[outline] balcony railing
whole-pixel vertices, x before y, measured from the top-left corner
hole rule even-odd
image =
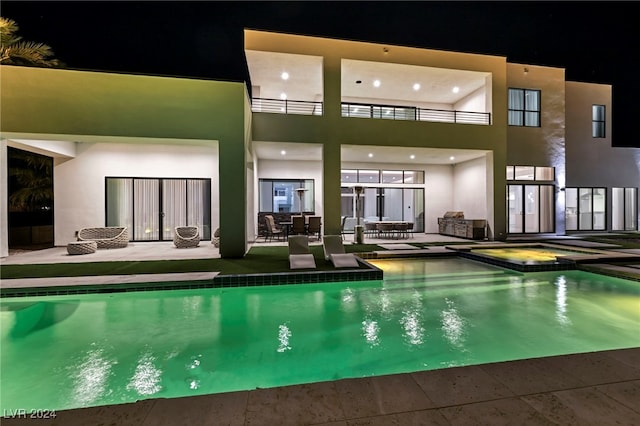
[[[353,103],[342,103],[342,117],[374,118],[396,120],[422,121],[472,124],[489,125],[491,122],[491,113],[486,113],[450,110],[429,109],[406,106],[397,106]]]
[[[310,101],[288,100],[261,98],[252,98],[252,112],[262,112],[284,114],[315,115],[323,115],[323,103],[319,101]]]
[[[342,117],[374,118],[396,120],[439,122],[487,125],[491,124],[491,114],[487,113],[451,110],[430,109],[407,106],[399,106],[353,103],[342,103]],[[323,115],[323,102],[317,101],[286,100],[263,98],[252,98],[252,112],[262,112],[282,114],[315,115]]]

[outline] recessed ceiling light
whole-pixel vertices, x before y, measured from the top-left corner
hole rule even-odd
[[[287,99],[287,94],[283,92],[283,93],[280,94],[280,99],[285,100]]]
[[[452,91],[453,93],[457,93],[459,92],[459,88],[460,87],[457,86],[453,87]]]
[[[280,154],[281,152],[281,155],[286,155],[286,151],[285,150],[281,150]]]
[[[415,83],[413,86],[413,90],[416,91],[420,90],[421,86],[419,83]]]
[[[373,156],[373,153],[369,153],[368,156],[370,158],[374,157]]]
[[[286,72],[282,72],[281,77],[284,80],[288,80],[289,78],[289,73],[285,71]]]
[[[410,155],[410,159],[415,159],[415,155],[411,154],[413,155]]]
[[[380,80],[374,80],[373,85],[375,87],[380,87],[381,83]]]
[[[448,158],[452,161],[456,159],[455,158],[454,156],[450,156],[450,158]]]

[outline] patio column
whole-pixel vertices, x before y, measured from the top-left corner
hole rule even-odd
[[[323,145],[323,222],[324,234],[329,235],[339,235],[341,232],[341,195],[340,191],[341,169],[341,147],[339,143],[334,143],[328,142]]]
[[[8,257],[8,183],[6,178],[3,178],[0,187],[0,257]],[[3,138],[0,142],[0,170],[1,176],[6,177],[8,176],[7,145],[7,140]]]

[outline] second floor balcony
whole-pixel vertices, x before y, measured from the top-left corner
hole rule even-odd
[[[423,108],[408,106],[382,105],[359,103],[343,103],[341,105],[341,117],[367,118],[433,122],[485,125],[491,125],[491,113]],[[263,112],[281,114],[314,115],[323,115],[323,102],[315,101],[287,100],[262,98],[252,98],[252,112]]]

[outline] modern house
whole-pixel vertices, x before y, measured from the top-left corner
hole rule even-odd
[[[54,245],[64,245],[73,240],[78,229],[91,226],[129,226],[131,241],[171,241],[175,225],[198,225],[205,241],[219,228],[222,257],[241,257],[261,232],[264,214],[312,213],[322,216],[324,233],[339,233],[348,220],[353,225],[358,210],[363,221],[396,220],[413,222],[414,232],[438,233],[438,218],[448,211],[462,211],[466,218],[487,220],[487,238],[503,241],[512,235],[637,230],[640,175],[640,149],[611,147],[612,86],[565,81],[564,69],[511,63],[503,57],[245,30],[245,52],[251,84],[83,71],[2,66],[1,71],[1,172],[7,176],[7,146],[54,157]],[[8,255],[7,187],[2,183],[0,255]]]

